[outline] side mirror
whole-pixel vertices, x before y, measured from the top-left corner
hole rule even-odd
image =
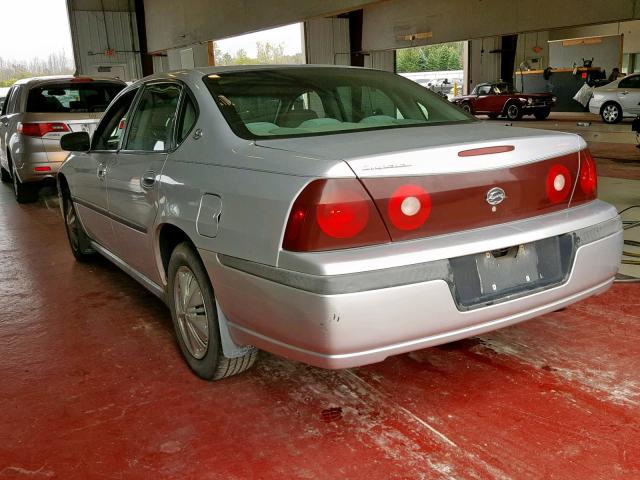
[[[66,151],[75,152],[86,152],[90,150],[91,140],[89,134],[83,131],[81,132],[75,132],[66,134],[61,137],[60,144],[62,149]]]

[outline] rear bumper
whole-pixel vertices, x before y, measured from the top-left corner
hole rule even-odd
[[[622,229],[614,209],[599,201],[558,214],[547,215],[547,220],[556,221],[563,216],[572,215],[583,225],[578,229],[566,230],[561,223],[551,235],[538,218],[514,223],[509,226],[521,231],[520,241],[513,241],[512,245],[528,242],[537,233],[541,239],[549,236],[576,232],[581,236],[568,277],[562,284],[506,301],[469,310],[462,309],[457,305],[447,281],[436,276],[443,274],[442,267],[453,255],[397,267],[332,275],[317,275],[261,266],[247,273],[247,265],[210,252],[201,251],[234,341],[239,344],[251,344],[280,355],[324,368],[344,368],[382,361],[389,356],[453,341],[513,324],[560,308],[607,289],[611,285],[618,268],[622,245]],[[474,240],[473,231],[448,236],[453,248],[463,245],[482,246]],[[480,229],[484,236],[491,238],[491,233],[504,229],[505,225]],[[403,242],[432,244],[436,247],[420,256],[427,258],[439,248],[432,242]],[[470,253],[460,248],[460,256]],[[481,247],[476,253],[489,250]]]
[[[52,139],[48,138],[44,139],[27,137],[21,136],[20,147],[14,154],[15,165],[19,180],[24,183],[40,181],[50,178],[55,178],[61,165],[68,156],[68,152],[64,151],[60,148],[58,139]]]

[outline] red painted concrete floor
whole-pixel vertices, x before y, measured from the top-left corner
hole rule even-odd
[[[441,479],[640,479],[640,286],[619,283],[605,295],[529,322],[477,338],[396,357],[376,365],[344,371],[325,371],[265,354],[251,372],[219,383],[205,383],[191,374],[180,357],[174,341],[168,312],[160,302],[105,260],[86,266],[73,262],[54,200],[18,207],[7,186],[0,186],[0,381],[0,478],[59,479]]]

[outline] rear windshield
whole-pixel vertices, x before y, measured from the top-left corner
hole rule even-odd
[[[429,90],[411,81],[390,73],[363,69],[321,68],[310,67],[306,68],[283,68],[236,72],[223,72],[206,76],[204,81],[233,131],[240,137],[249,139],[281,137],[309,136],[376,129],[400,128],[475,121],[474,119]]]
[[[112,99],[126,86],[121,84],[104,82],[78,83],[62,82],[64,83],[49,84],[31,89],[28,98],[26,111],[37,113],[72,113],[95,112],[104,112]]]

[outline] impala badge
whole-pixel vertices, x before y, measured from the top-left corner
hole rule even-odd
[[[505,191],[501,188],[497,187],[493,187],[487,192],[486,197],[486,202],[490,205],[495,206],[501,203],[506,197]]]

